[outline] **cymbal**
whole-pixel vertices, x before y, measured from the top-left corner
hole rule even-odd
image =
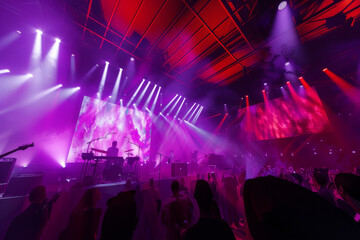
[[[134,150],[135,149],[130,149],[123,152],[127,153],[125,152],[130,152]]]
[[[105,153],[106,155],[107,151],[94,148],[91,148],[91,150],[97,152],[101,153]]]

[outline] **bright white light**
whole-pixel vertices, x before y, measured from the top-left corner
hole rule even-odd
[[[70,55],[73,57],[76,55],[74,54]]]
[[[60,84],[57,86],[61,87],[64,85]]]
[[[44,33],[40,30],[38,29],[37,28],[36,33],[42,35]]]
[[[112,98],[112,96],[109,96],[109,98]]]
[[[17,33],[20,34],[21,34],[21,31],[17,30]]]
[[[10,71],[9,69],[2,69],[1,71],[0,69],[0,74],[7,73],[11,72]]]
[[[301,89],[303,86],[304,85],[300,85]]]
[[[287,61],[285,64],[286,66],[290,65],[290,62]]]
[[[95,66],[98,67],[100,65],[96,64]]]
[[[104,62],[108,65],[110,63],[107,61]]]
[[[268,83],[264,83],[264,86],[268,85],[266,84]]]
[[[82,89],[79,87],[74,88],[77,90],[78,90]]]
[[[278,10],[280,11],[286,8],[287,4],[287,2],[286,1],[282,1],[278,6]]]
[[[60,43],[62,41],[58,38],[55,38],[55,42]]]
[[[32,78],[33,76],[33,74],[29,73],[28,72],[27,77]]]
[[[98,97],[100,94],[98,91],[97,93]]]
[[[129,59],[132,61],[136,60],[132,57]]]

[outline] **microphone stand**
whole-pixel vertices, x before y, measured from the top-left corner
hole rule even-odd
[[[135,143],[128,141],[128,143],[134,145],[138,147],[138,152],[137,156],[139,157],[139,153],[141,148],[141,146]]]
[[[155,153],[160,156],[159,169],[159,184],[160,182],[161,168],[161,158],[164,157],[171,159],[169,157],[160,153]]]

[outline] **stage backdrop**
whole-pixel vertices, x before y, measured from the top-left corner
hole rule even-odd
[[[106,151],[111,145],[113,141],[118,141],[119,156],[127,157],[129,152],[136,156],[138,155],[139,145],[140,147],[139,155],[142,161],[146,161],[149,159],[152,121],[149,115],[139,110],[131,108],[127,108],[111,103],[97,99],[88,97],[84,97],[76,127],[69,152],[67,162],[74,162],[81,161],[81,153],[87,152],[88,142],[97,138],[103,138],[90,143],[90,148],[94,148]],[[124,152],[131,149],[134,149],[126,153]]]
[[[296,92],[294,91],[283,97],[277,98],[266,102],[241,109],[239,114],[244,116],[244,120],[241,124],[243,129],[249,134],[253,135],[258,140],[265,140],[272,139],[293,137],[306,134],[315,134],[330,130],[330,124],[325,110],[319,97],[314,88],[310,88],[307,90],[300,88],[300,90]]]

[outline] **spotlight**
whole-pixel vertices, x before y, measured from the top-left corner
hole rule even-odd
[[[287,61],[285,64],[286,66],[290,65],[290,62]]]
[[[283,89],[283,86],[279,87],[282,89]]]
[[[328,68],[324,68],[322,71],[324,72],[328,70]]]
[[[82,89],[79,87],[74,88],[77,90],[78,90]]]
[[[58,38],[55,38],[55,42],[60,43],[62,41]]]
[[[133,61],[135,60],[134,57],[131,57],[130,60]]]
[[[266,90],[262,90],[263,94],[265,91]]]
[[[28,72],[27,77],[32,78],[33,78],[33,74],[29,73]]]
[[[266,84],[268,83],[264,83],[264,86],[268,85]]]
[[[301,89],[303,86],[304,85],[300,85]]]
[[[96,64],[95,66],[98,67],[100,65]]]
[[[280,2],[280,4],[278,6],[278,10],[280,11],[286,8],[287,4],[287,2],[285,1],[284,1]]]
[[[16,32],[19,34],[22,34],[21,31],[17,30]]]
[[[121,102],[124,100],[120,99],[120,103]]]
[[[61,87],[64,85],[60,84],[57,86]]]
[[[70,55],[73,57],[76,55],[74,54]]]
[[[100,96],[100,94],[101,93],[97,92],[97,95]]]
[[[303,78],[302,76],[297,79],[301,80],[303,79]]]
[[[108,65],[110,63],[108,61],[104,61],[106,62],[104,63]]]
[[[38,29],[37,28],[36,33],[42,35],[44,33],[40,30]]]
[[[288,84],[290,84],[290,81],[285,82]]]
[[[10,71],[9,69],[0,69],[0,74],[7,73],[11,72]]]
[[[109,96],[109,98],[112,98],[112,96]]]

